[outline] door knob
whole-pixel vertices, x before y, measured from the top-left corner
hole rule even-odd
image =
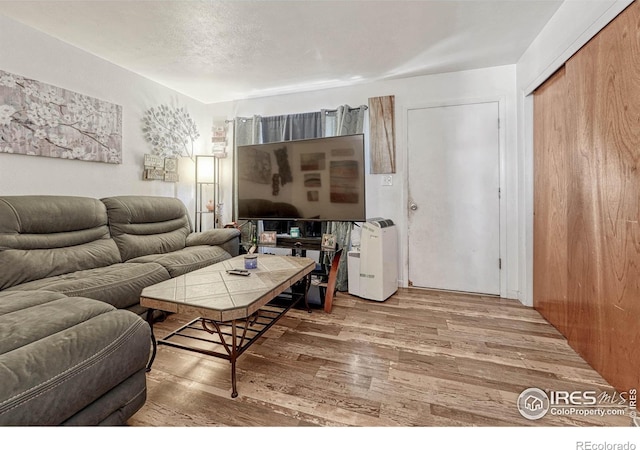
[[[410,210],[414,211],[418,209],[418,208],[417,204],[412,202],[409,206]]]

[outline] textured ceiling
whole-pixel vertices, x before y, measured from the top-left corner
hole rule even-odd
[[[456,1],[374,1],[362,0],[340,1],[0,1],[0,13],[171,88],[206,103],[311,90],[377,80],[447,72],[515,63],[561,4],[562,0]]]

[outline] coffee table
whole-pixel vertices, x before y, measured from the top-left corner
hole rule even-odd
[[[159,343],[225,359],[231,361],[232,398],[237,397],[236,376],[236,359],[290,309],[302,300],[310,313],[306,298],[310,283],[310,275],[316,264],[311,258],[258,254],[257,269],[249,269],[250,276],[229,275],[228,270],[244,268],[244,257],[240,256],[209,266],[145,288],[142,292],[140,301],[141,305],[148,308],[147,320],[151,328],[153,351],[147,369],[151,369]],[[154,310],[198,316],[197,318],[161,339],[156,340],[153,330],[154,320]]]

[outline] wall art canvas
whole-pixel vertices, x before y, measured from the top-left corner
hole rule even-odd
[[[331,161],[330,166],[330,201],[336,203],[359,203],[359,198],[358,180],[359,178],[358,161],[350,160],[344,161]]]
[[[249,150],[249,157],[242,161],[244,162],[238,166],[238,173],[240,178],[245,180],[252,181],[263,184],[271,184],[272,178],[271,157],[269,152],[253,149]]]
[[[310,173],[308,174],[304,174],[304,186],[307,187],[321,187],[321,177],[320,173]]]
[[[354,155],[354,149],[352,148],[339,148],[335,149],[331,149],[331,156],[334,157],[353,157]]]
[[[118,164],[122,163],[122,107],[111,103],[0,70],[0,153],[9,153],[111,163]]]
[[[325,153],[304,153],[300,155],[301,161],[301,171],[318,170],[325,170]]]
[[[288,151],[286,146],[275,150],[274,154],[275,154],[279,172],[281,185],[283,186],[287,183],[293,181],[291,170],[289,163],[288,156]]]

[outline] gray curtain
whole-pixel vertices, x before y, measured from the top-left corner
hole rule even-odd
[[[364,128],[365,113],[367,106],[362,105],[357,108],[352,108],[348,105],[341,105],[335,111],[327,110],[321,111],[323,137],[331,136],[357,134],[364,133]],[[339,269],[337,274],[336,289],[339,291],[348,291],[348,281],[347,254],[351,245],[351,233],[354,225],[350,222],[327,222],[327,233],[334,234],[336,238],[337,248],[341,248],[345,249],[341,256]],[[331,263],[331,255],[325,255],[325,264]]]
[[[322,109],[321,112],[321,132],[320,136],[325,137],[336,136],[337,120],[337,110],[330,110]]]
[[[321,112],[312,112],[308,113],[303,113],[264,117],[262,119],[262,142],[265,143],[314,138],[322,136],[322,125]]]
[[[340,258],[340,265],[336,277],[336,290],[343,292],[348,290],[348,271],[347,252],[349,251],[351,244],[351,233],[354,225],[350,222],[327,222],[327,233],[335,235],[337,248],[342,248],[344,250]],[[329,264],[334,255],[325,254],[325,264]]]
[[[321,115],[322,119],[321,130],[323,137],[343,135],[360,134],[364,131],[365,112],[368,107],[364,105],[354,108],[347,105],[342,105],[334,110],[322,110]]]
[[[363,105],[357,108],[352,108],[348,105],[344,105],[337,108],[336,121],[336,135],[350,135],[363,133],[365,113],[367,107]]]
[[[321,112],[313,112],[309,113],[290,114],[288,124],[285,134],[286,134],[286,140],[290,140],[307,139],[321,137],[322,129],[321,125],[322,121],[321,116]]]
[[[279,142],[285,140],[288,117],[286,114],[281,116],[268,116],[262,118],[262,143]]]
[[[260,142],[261,124],[261,116],[254,116],[250,118],[242,117],[237,117],[234,121],[234,134],[235,146],[255,144]]]

